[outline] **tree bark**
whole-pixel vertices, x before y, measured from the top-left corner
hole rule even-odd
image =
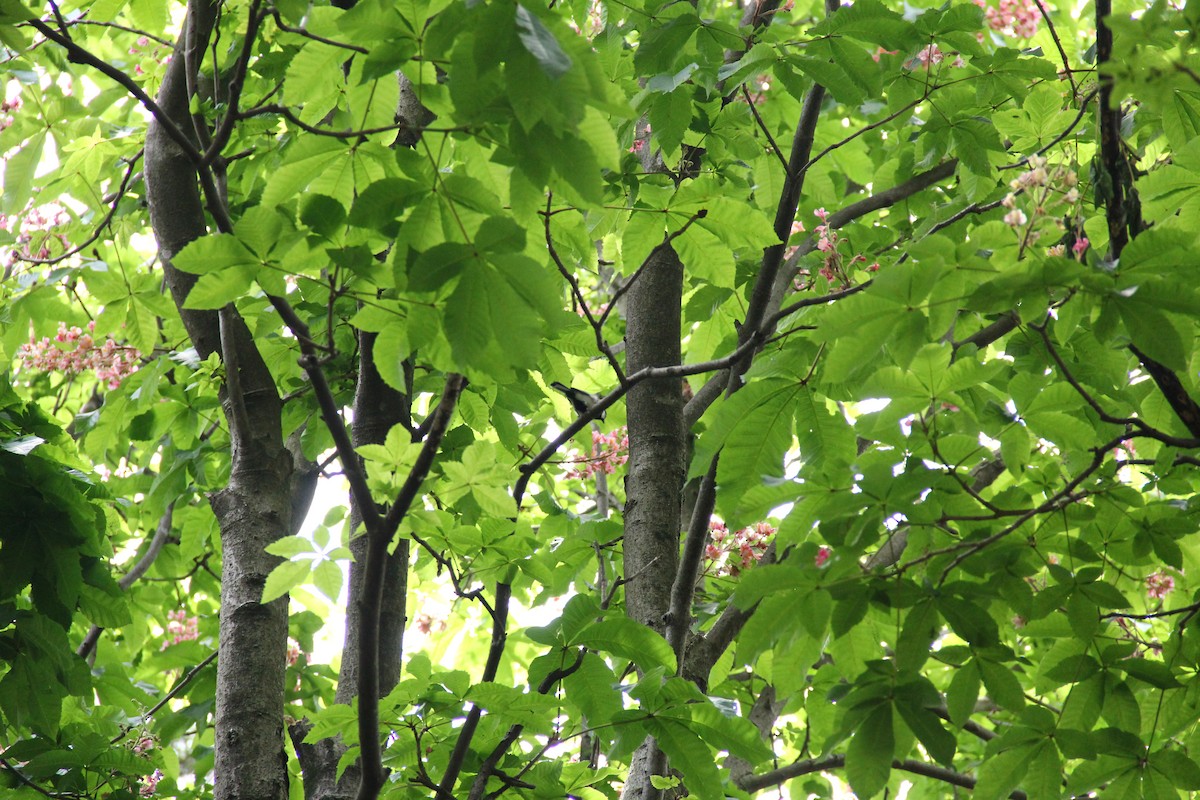
[[[293,459],[282,438],[281,401],[274,380],[242,319],[230,308],[223,322],[218,312],[189,310],[182,307],[196,278],[173,268],[172,258],[191,241],[207,233],[205,204],[197,183],[197,166],[157,120],[148,129],[145,158],[145,176],[151,219],[167,284],[190,338],[202,358],[219,351],[227,368],[227,379],[221,398],[231,437],[231,474],[227,487],[213,495],[210,502],[220,525],[223,551],[221,615],[216,697],[214,795],[217,800],[286,800],[288,794],[283,715],[288,599],[283,597],[265,605],[259,602],[266,577],[280,561],[263,548],[291,532]],[[215,24],[216,4],[191,2],[185,27],[192,26],[191,36],[182,36],[156,100],[178,129],[192,135],[184,51],[190,38],[202,53]]]
[[[642,381],[627,396],[629,447],[623,551],[627,616],[665,634],[673,579],[678,569],[681,522],[681,496],[686,469],[682,390],[677,377]],[[626,365],[630,375],[645,367],[672,366],[681,363],[681,318],[683,266],[673,248],[665,244],[654,251],[627,295]],[[650,783],[650,775],[663,773],[665,761],[652,739],[647,739],[635,754],[622,797],[626,800],[651,800],[661,795]]]

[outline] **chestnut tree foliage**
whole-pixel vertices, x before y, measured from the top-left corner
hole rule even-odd
[[[1200,316],[1200,57],[1196,3],[1020,0],[746,0],[188,0],[0,0],[3,58],[0,355],[0,780],[12,798],[426,799],[908,796],[1176,798],[1200,789],[1200,544],[1197,320]]]

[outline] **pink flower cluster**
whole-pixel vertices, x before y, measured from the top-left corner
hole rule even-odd
[[[1081,199],[1076,171],[1066,166],[1049,167],[1046,158],[1034,154],[1027,159],[1027,169],[1009,183],[1011,191],[1002,199],[1002,206],[1008,210],[1003,221],[1020,234],[1022,248],[1033,244],[1040,236],[1035,224],[1052,214],[1057,217],[1063,214],[1062,206],[1066,206],[1065,211],[1073,212]],[[1080,234],[1073,247],[1073,253],[1077,259],[1081,259],[1089,244],[1088,240]],[[1048,249],[1048,255],[1065,255],[1065,248],[1060,245]]]
[[[91,334],[94,328],[94,322],[88,324],[87,332],[75,326],[68,328],[65,323],[60,323],[58,331],[53,339],[46,337],[23,344],[18,353],[26,368],[43,372],[56,371],[72,376],[91,371],[111,389],[117,388],[123,379],[137,370],[139,365],[140,353],[134,348],[117,344],[111,337],[107,337],[102,344],[97,345]]]
[[[986,0],[973,0],[977,5],[985,9],[985,16],[988,26],[998,33],[1019,38],[1031,38],[1036,34],[1040,17],[1040,12],[1034,0],[1000,0],[997,8],[987,4]]]
[[[427,635],[434,631],[444,631],[447,627],[447,621],[443,618],[436,618],[428,612],[422,611],[415,616],[414,621],[415,628],[421,633]]]
[[[757,563],[765,552],[776,529],[767,522],[759,522],[742,529],[731,535],[724,522],[715,519],[710,522],[710,542],[706,547],[706,556],[712,562],[715,576],[735,576]]]
[[[144,735],[139,738],[133,746],[133,752],[137,755],[144,755],[156,746],[156,740],[152,737],[148,735]]]
[[[168,621],[165,633],[167,638],[162,643],[160,650],[165,650],[170,646],[187,641],[196,640],[198,636],[198,618],[188,616],[184,609],[167,613]]]
[[[287,644],[286,663],[289,667],[297,664],[303,652],[298,642],[290,637],[288,637]]]
[[[567,461],[576,465],[567,471],[567,477],[571,479],[587,479],[598,473],[613,474],[617,467],[624,465],[628,459],[628,436],[626,426],[621,426],[608,433],[593,430],[592,435],[593,441],[592,456],[588,458],[574,457]]]
[[[11,99],[7,99],[0,103],[0,131],[7,129],[14,123],[14,117],[12,113],[18,111],[22,106],[22,101],[19,95]]]
[[[155,794],[158,784],[163,777],[163,773],[157,769],[151,775],[142,777],[142,784],[139,790],[139,796],[146,798],[151,797]]]
[[[63,250],[69,249],[70,243],[64,234],[52,232],[54,228],[68,224],[71,220],[70,214],[61,206],[55,203],[51,203],[31,208],[20,221],[0,213],[0,228],[16,234],[16,248],[8,249],[4,259],[5,263],[10,266],[22,260],[39,259],[48,259],[53,255],[52,243],[57,242]]]
[[[568,26],[578,34],[590,40],[603,31],[605,23],[605,9],[599,0],[591,0],[584,19],[581,24],[573,20],[568,21]]]
[[[169,62],[171,57],[169,53],[162,57],[163,47],[156,43],[151,47],[151,40],[145,36],[139,36],[135,45],[130,47],[128,51],[130,55],[146,58],[157,64],[164,64]],[[135,74],[140,76],[144,74],[144,70],[140,64],[135,64]]]
[[[814,558],[814,565],[819,568],[825,565],[832,556],[833,551],[832,548],[826,545],[823,545],[818,548],[818,552]]]
[[[1162,600],[1175,589],[1175,582],[1174,577],[1159,569],[1145,578],[1145,584],[1148,598]]]
[[[928,70],[932,66],[944,61],[946,54],[935,44],[931,43],[917,52],[915,56],[906,63],[906,68],[910,70],[916,69],[918,65]],[[965,66],[965,62],[961,55],[957,55],[950,66],[956,68]],[[892,53],[881,49],[874,57],[876,61],[881,53]]]

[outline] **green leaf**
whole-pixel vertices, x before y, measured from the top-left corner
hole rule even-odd
[[[800,387],[789,385],[770,395],[746,414],[729,433],[724,442],[721,460],[718,464],[718,481],[728,486],[746,487],[758,484],[765,478],[783,477],[783,457],[792,441],[792,401]]]
[[[554,36],[542,23],[539,19],[519,3],[516,10],[516,25],[519,40],[528,52],[533,56],[544,71],[552,78],[562,77],[571,69],[572,62],[569,56],[564,52]]]
[[[881,704],[867,716],[862,725],[857,728],[847,750],[845,767],[847,779],[856,796],[865,800],[874,796],[884,789],[890,775],[895,746],[891,704]]]
[[[39,131],[29,138],[18,151],[5,160],[3,175],[3,191],[0,195],[0,209],[9,214],[16,214],[23,211],[23,205],[30,196],[36,172],[42,160],[47,135],[45,131]]]
[[[984,760],[979,769],[977,783],[972,794],[972,800],[1000,800],[1009,796],[1011,792],[1020,786],[1028,771],[1029,766],[1039,751],[1040,744],[1022,746],[993,755]]]
[[[1090,656],[1086,654],[1079,654],[1064,659],[1051,668],[1043,673],[1047,678],[1064,683],[1077,683],[1085,680],[1100,671],[1100,665]]]
[[[840,9],[809,29],[809,36],[824,36],[830,34],[840,34],[889,48],[902,48],[917,41],[918,32],[913,24],[878,0],[866,0]]]
[[[263,593],[261,602],[268,603],[287,594],[290,590],[307,580],[312,570],[312,562],[308,560],[286,561],[276,566],[269,574],[264,584]]]
[[[194,240],[174,256],[172,263],[177,269],[196,274],[205,274],[237,267],[254,268],[261,262],[234,234],[212,234]]]
[[[1024,691],[1014,672],[1006,665],[983,659],[975,659],[984,684],[992,698],[1001,706],[1012,711],[1018,711],[1024,707],[1025,703]]]
[[[1185,790],[1200,790],[1200,766],[1193,760],[1178,750],[1165,748],[1150,755],[1151,766],[1165,774],[1177,788]]]
[[[772,752],[762,738],[757,729],[749,720],[742,717],[724,715],[715,705],[703,703],[693,703],[678,711],[672,710],[661,712],[659,716],[668,716],[682,723],[714,749],[725,750],[753,765],[764,763],[772,758]]]
[[[961,727],[974,712],[979,695],[981,683],[980,673],[976,663],[973,659],[961,667],[956,671],[947,691],[947,707],[951,721],[957,726]]]
[[[895,706],[901,717],[929,754],[937,761],[948,766],[952,764],[957,744],[955,737],[943,727],[941,719],[931,711],[914,703],[905,702],[898,698]]]
[[[244,266],[201,275],[189,293],[184,307],[188,309],[219,309],[247,294],[254,281],[256,268]]]
[[[700,738],[686,725],[668,717],[651,717],[646,722],[646,726],[668,757],[672,767],[680,771],[689,793],[704,800],[724,800],[721,777],[716,767],[712,753]]]
[[[1123,671],[1131,677],[1149,684],[1159,689],[1174,689],[1182,686],[1169,666],[1160,661],[1138,658],[1131,658],[1117,662],[1114,667]]]
[[[599,651],[611,653],[629,659],[643,668],[663,667],[669,674],[676,670],[676,658],[667,641],[653,630],[630,619],[622,617],[613,617],[592,624],[571,638],[568,643],[572,645],[584,645]]]

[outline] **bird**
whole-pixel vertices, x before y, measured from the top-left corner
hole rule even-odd
[[[600,400],[599,396],[566,385],[556,380],[549,385],[564,395],[568,400],[574,410],[581,415],[588,413]],[[605,412],[601,411],[598,416],[602,422],[605,418]]]

